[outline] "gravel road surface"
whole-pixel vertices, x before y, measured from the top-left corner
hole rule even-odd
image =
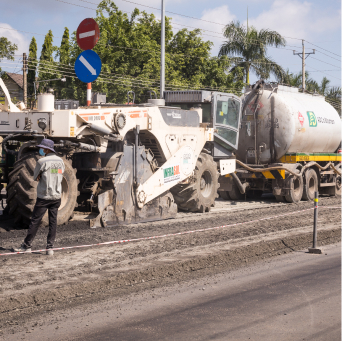
[[[14,334],[4,336],[5,339],[46,340],[274,340],[324,340],[337,341],[341,339],[341,243],[325,246],[323,255],[316,255],[301,251],[287,255],[279,256],[271,260],[257,262],[252,266],[237,270],[204,277],[157,289],[143,290],[138,293],[100,301],[66,310],[59,310],[47,313],[44,319],[33,319],[24,326],[19,326]]]
[[[277,203],[273,198],[264,198],[259,201],[244,202],[218,201],[210,213],[201,214],[179,213],[176,219],[110,228],[91,229],[82,216],[78,215],[69,224],[59,227],[56,247],[73,246],[125,239],[139,238],[228,225],[228,227],[183,235],[126,243],[57,251],[53,257],[49,257],[42,253],[18,255],[0,256],[0,339],[15,333],[19,325],[25,326],[31,316],[38,317],[52,311],[69,308],[110,298],[126,295],[146,289],[163,287],[167,285],[248,266],[258,261],[310,247],[312,242],[313,209],[313,203],[303,202],[296,204]],[[341,240],[341,209],[320,208],[318,219],[318,243],[321,247]],[[0,220],[0,254],[9,252],[12,247],[19,246],[27,231],[13,229],[11,220]],[[326,197],[320,199],[319,205],[327,207],[341,207],[341,198]],[[47,229],[42,227],[37,236],[33,248],[40,249],[45,247]]]

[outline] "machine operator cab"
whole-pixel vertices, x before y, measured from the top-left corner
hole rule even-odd
[[[165,102],[167,106],[179,107],[186,110],[190,110],[192,108],[200,107],[202,110],[202,123],[207,123],[211,127],[215,129],[214,137],[214,141],[212,153],[214,158],[217,159],[231,157],[238,147],[239,131],[241,116],[241,101],[239,97],[233,94],[216,92],[212,92],[199,90],[200,91],[165,91],[164,94]]]

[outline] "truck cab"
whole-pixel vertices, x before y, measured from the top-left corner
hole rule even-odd
[[[239,130],[241,118],[241,99],[237,96],[230,93],[214,92],[200,90],[196,91],[165,91],[164,96],[165,102],[167,106],[179,107],[186,110],[193,108],[202,108],[202,125],[208,125],[208,127],[214,128],[214,139],[213,143],[207,144],[205,148],[210,149],[213,159],[219,161],[220,159],[235,158],[235,153],[238,148]]]

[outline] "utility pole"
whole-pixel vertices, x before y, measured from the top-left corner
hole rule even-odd
[[[23,97],[25,98],[23,98],[25,106],[27,107],[27,57],[26,53],[23,53],[23,87],[23,93],[24,91]]]
[[[165,1],[167,0],[162,0],[161,5],[161,55],[161,59],[160,78],[160,97],[162,100],[165,89]]]
[[[307,53],[305,53],[305,49],[304,40],[302,40],[302,53],[296,53],[294,49],[292,54],[300,56],[302,59],[302,90],[304,94],[305,88],[305,59],[311,54],[315,54],[315,49],[313,49],[313,52]]]

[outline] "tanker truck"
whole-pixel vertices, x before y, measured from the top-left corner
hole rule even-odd
[[[291,87],[278,84],[266,84],[262,81],[258,81],[255,85],[246,87],[245,93],[242,99],[243,105],[241,122],[239,132],[239,140],[236,154],[238,165],[235,174],[220,177],[221,186],[219,192],[222,198],[234,200],[243,199],[247,196],[259,196],[265,192],[272,192],[278,201],[284,201],[295,203],[301,200],[313,200],[316,190],[321,195],[341,196],[341,153],[336,153],[341,142],[341,119],[335,109],[321,95],[299,92],[298,88]]]
[[[76,208],[95,215],[90,220],[91,227],[111,226],[165,219],[175,217],[178,209],[194,212],[208,212],[215,203],[219,186],[218,177],[235,171],[235,152],[237,145],[238,129],[241,116],[241,99],[233,94],[190,92],[175,92],[170,95],[177,101],[181,100],[191,104],[188,109],[182,109],[177,106],[166,106],[164,99],[150,99],[146,104],[134,105],[103,104],[84,107],[67,108],[56,110],[54,96],[51,92],[38,95],[38,105],[36,110],[21,109],[14,105],[4,84],[0,78],[0,85],[3,89],[6,98],[5,105],[0,106],[0,136],[4,137],[2,144],[5,156],[1,165],[1,184],[6,186],[6,195],[7,205],[4,212],[14,216],[16,227],[26,226],[29,222],[37,195],[37,183],[32,175],[39,156],[36,146],[44,138],[54,140],[56,153],[63,158],[66,169],[63,175],[61,204],[58,214],[58,224],[67,223]],[[227,119],[227,125],[221,125],[219,129],[230,138],[226,149],[214,141],[214,127],[210,120],[203,120],[203,110],[199,105],[207,101],[223,110]],[[47,224],[47,215],[42,222]]]

